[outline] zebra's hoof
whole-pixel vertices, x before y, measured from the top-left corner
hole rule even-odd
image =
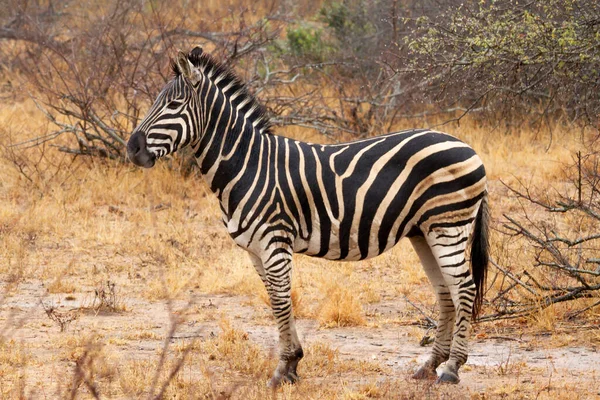
[[[292,372],[288,372],[283,379],[283,380],[285,383],[294,384],[298,382],[300,378],[299,379],[298,375]]]
[[[282,376],[276,375],[278,376],[273,376],[267,383],[267,387],[275,389],[281,386],[282,383],[290,384],[294,384],[298,382],[300,378],[299,379],[298,375],[292,372],[288,372],[286,375]]]
[[[435,370],[432,369],[426,366],[424,366],[418,369],[412,376],[413,379],[424,380],[432,380],[436,378],[437,376]]]
[[[448,371],[444,371],[439,377],[436,381],[437,384],[444,383],[458,384],[460,381],[458,375]]]

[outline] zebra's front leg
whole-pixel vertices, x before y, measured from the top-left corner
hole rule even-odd
[[[261,258],[251,254],[252,261],[266,288],[279,332],[279,363],[268,383],[269,387],[278,387],[282,382],[291,383],[298,381],[297,366],[304,354],[297,334],[292,311],[291,292],[292,258],[292,251],[279,247],[271,252],[265,257]]]

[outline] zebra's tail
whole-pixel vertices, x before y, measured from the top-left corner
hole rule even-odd
[[[483,300],[485,288],[487,272],[489,261],[489,238],[488,234],[489,216],[487,197],[487,192],[485,192],[476,217],[474,229],[471,241],[471,266],[473,278],[476,288],[476,292],[473,306],[472,319],[476,320],[480,312]]]

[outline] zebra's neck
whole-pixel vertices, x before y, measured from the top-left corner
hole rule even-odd
[[[199,89],[199,117],[202,122],[203,132],[199,141],[195,147],[195,153],[200,169],[211,189],[220,199],[225,212],[229,207],[230,190],[240,178],[246,168],[256,163],[261,148],[269,127],[262,107],[243,87],[238,85],[236,80],[228,82],[229,75],[222,76],[206,73],[206,79]]]

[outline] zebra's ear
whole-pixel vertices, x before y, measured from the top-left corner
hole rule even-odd
[[[199,46],[197,46],[193,49],[192,49],[189,55],[189,58],[192,59],[197,59],[201,57],[203,53],[203,51],[201,47]]]
[[[187,78],[191,75],[191,71],[192,65],[189,61],[186,54],[184,52],[180,51],[179,51],[176,58],[175,62],[179,71],[183,76]]]
[[[178,69],[183,77],[189,80],[195,85],[200,79],[200,75],[197,67],[193,65],[193,64],[189,59],[187,54],[181,51],[179,51],[175,61]]]

